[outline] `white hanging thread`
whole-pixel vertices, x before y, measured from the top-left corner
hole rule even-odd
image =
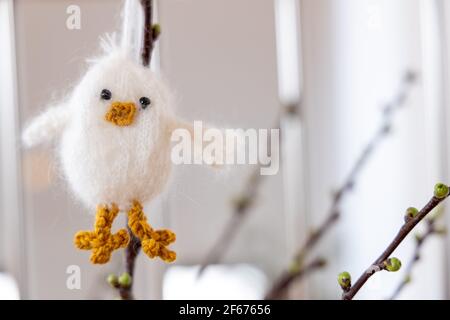
[[[127,50],[136,61],[140,61],[140,57],[141,49],[143,42],[144,16],[142,5],[140,0],[125,0],[124,5],[122,20],[123,21],[121,39],[121,47]]]

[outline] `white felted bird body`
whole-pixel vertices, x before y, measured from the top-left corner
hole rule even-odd
[[[98,206],[94,231],[80,231],[75,237],[75,245],[81,249],[92,250],[91,261],[95,263],[104,263],[108,261],[113,250],[127,246],[129,239],[128,231],[121,229],[115,235],[111,233],[112,222],[120,211],[127,211],[129,228],[141,241],[143,250],[150,258],[159,257],[168,262],[175,260],[176,253],[165,248],[175,240],[175,236],[170,230],[153,230],[147,222],[141,203],[151,200],[161,192],[169,179],[171,167],[171,132],[178,127],[184,127],[191,131],[191,127],[184,122],[176,120],[171,109],[171,98],[168,89],[158,77],[148,68],[141,65],[124,50],[116,46],[109,46],[109,52],[94,62],[65,102],[51,108],[36,118],[24,132],[23,138],[26,145],[30,146],[60,136],[59,153],[62,170],[73,192],[90,209]]]
[[[171,127],[174,122],[170,104],[170,97],[167,89],[150,69],[137,64],[123,53],[116,52],[100,60],[89,70],[75,90],[67,107],[70,115],[62,137],[60,155],[64,172],[72,188],[85,204],[93,208],[100,203],[116,203],[120,209],[126,210],[135,199],[145,203],[159,194],[168,180],[171,166],[170,157],[170,141]],[[114,107],[127,109],[116,111],[124,114],[108,120],[107,116],[114,112]],[[124,116],[123,120],[131,123],[116,123]]]

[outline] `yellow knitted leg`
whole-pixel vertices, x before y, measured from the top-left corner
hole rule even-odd
[[[96,219],[93,231],[80,231],[75,236],[74,243],[79,249],[88,250],[93,250],[90,259],[93,264],[103,264],[109,261],[112,253],[115,250],[122,247],[126,247],[129,241],[129,233],[124,229],[119,230],[116,234],[111,234],[111,230],[113,222],[119,212],[119,210],[114,203],[109,209],[108,206],[101,205],[97,207]]]
[[[128,225],[132,231],[141,241],[143,251],[151,258],[159,257],[166,262],[173,262],[176,258],[176,253],[166,248],[170,244],[176,240],[176,236],[172,231],[164,229],[155,231],[148,223],[141,204],[137,201],[134,201],[132,206],[128,213]]]

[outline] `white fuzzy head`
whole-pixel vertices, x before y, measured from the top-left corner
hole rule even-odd
[[[145,130],[157,126],[165,117],[171,115],[168,91],[159,79],[150,69],[139,64],[132,59],[128,53],[116,47],[114,51],[101,58],[97,59],[85,75],[74,91],[71,101],[72,112],[81,117],[80,120],[85,121],[92,125],[104,128],[116,127],[124,132]]]

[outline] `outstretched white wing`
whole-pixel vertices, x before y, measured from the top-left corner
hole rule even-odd
[[[25,129],[23,132],[22,137],[23,142],[26,147],[30,147],[42,143],[50,141],[60,135],[70,119],[70,111],[69,106],[65,104],[62,104],[51,107],[35,118],[31,122]]]
[[[169,126],[169,134],[173,136],[176,130],[185,130],[177,136],[188,136],[191,141],[191,148],[193,159],[200,158],[203,163],[210,165],[213,167],[221,167],[225,164],[228,164],[227,159],[233,159],[237,153],[245,153],[245,137],[241,132],[236,131],[231,138],[232,142],[230,144],[226,136],[226,130],[207,126],[205,127],[199,122],[190,123],[180,119],[172,119]]]

